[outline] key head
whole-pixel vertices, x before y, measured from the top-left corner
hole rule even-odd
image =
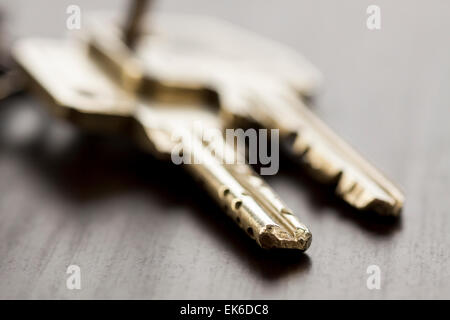
[[[171,150],[176,142],[172,138],[172,132],[177,128],[188,127],[195,121],[200,121],[204,127],[220,127],[219,120],[214,114],[216,110],[195,100],[182,103],[171,103],[171,95],[169,90],[159,102],[142,101],[134,95],[120,86],[120,81],[105,70],[89,53],[86,47],[77,41],[62,41],[46,39],[27,39],[18,42],[13,51],[14,58],[28,77],[34,90],[41,96],[46,98],[48,106],[54,115],[64,118],[84,129],[96,132],[128,135],[137,140],[140,145],[152,152],[157,156],[165,158],[170,157]]]
[[[91,17],[87,35],[89,49],[99,64],[103,64],[115,78],[121,79],[122,86],[131,91],[139,91],[154,95],[164,95],[165,88],[170,87],[171,96],[176,88],[180,102],[193,98],[202,101],[212,102],[220,105],[223,118],[229,126],[248,126],[254,112],[248,98],[248,86],[254,86],[255,82],[262,85],[273,83],[297,94],[312,95],[319,85],[321,77],[317,69],[301,56],[288,47],[266,39],[226,22],[208,17],[184,15],[153,14],[146,32],[142,31],[140,40],[135,43],[132,51],[123,40],[123,33],[119,23],[112,16],[98,14]],[[280,130],[285,131],[283,125]]]
[[[287,46],[220,19],[197,15],[155,14],[146,34],[142,38],[140,46],[136,47],[137,54],[152,67],[156,67],[166,61],[168,69],[172,65],[171,72],[176,73],[177,69],[186,68],[186,77],[190,74],[196,74],[198,78],[202,77],[207,81],[211,79],[213,73],[219,68],[217,72],[220,80],[220,72],[226,73],[232,70],[238,70],[250,72],[255,71],[276,77],[286,82],[286,85],[305,95],[312,95],[319,88],[321,81],[321,76],[319,71],[299,53]],[[154,52],[149,49],[157,47]]]
[[[292,49],[286,46],[265,38],[225,21],[214,18],[202,16],[177,14],[161,14],[153,13],[147,21],[140,38],[134,46],[134,53],[142,63],[148,78],[156,78],[181,87],[185,86],[203,88],[210,88],[223,82],[228,73],[236,70],[249,72],[254,71],[276,77],[285,81],[286,85],[305,95],[311,95],[319,88],[321,81],[321,76],[318,70],[302,56]],[[105,46],[109,49],[121,47],[126,48],[119,22],[115,19],[107,15],[98,14],[91,17],[90,22],[91,42],[92,46]]]
[[[56,115],[65,118],[79,126],[96,131],[121,131],[129,125],[129,117],[134,111],[136,104],[132,97],[117,84],[104,74],[98,66],[85,57],[87,53],[85,48],[74,42],[61,43],[61,41],[46,39],[26,39],[18,42],[12,51],[15,60],[29,78],[32,88],[40,95],[46,98],[51,111]]]

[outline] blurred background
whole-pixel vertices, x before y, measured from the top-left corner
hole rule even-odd
[[[195,13],[219,17],[293,47],[320,69],[324,76],[324,84],[314,101],[313,110],[352,145],[401,187],[407,197],[401,220],[388,221],[354,211],[282,158],[280,174],[267,180],[314,234],[313,244],[305,255],[269,253],[256,247],[189,178],[181,169],[159,162],[122,140],[88,135],[62,121],[49,116],[40,100],[28,94],[21,94],[0,102],[0,298],[182,298],[248,298],[298,299],[308,298],[450,298],[449,236],[450,140],[450,58],[450,1],[373,1],[347,0],[257,1],[166,0],[153,2],[154,11]],[[0,8],[5,12],[2,31],[12,40],[30,36],[63,37],[71,32],[66,29],[66,6],[79,4],[83,14],[104,9],[125,13],[127,2],[123,0],[106,1],[0,0]],[[82,290],[66,289],[66,268],[71,264],[80,265],[82,274]],[[381,7],[381,30],[368,30],[366,9],[371,3]],[[369,290],[366,285],[368,265],[378,265],[382,273],[381,290]]]

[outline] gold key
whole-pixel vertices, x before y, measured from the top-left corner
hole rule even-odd
[[[304,251],[309,247],[312,237],[307,227],[300,223],[274,192],[248,165],[240,163],[224,163],[221,152],[215,152],[222,148],[234,157],[239,158],[237,151],[226,145],[221,135],[210,146],[192,127],[192,122],[199,121],[206,127],[222,131],[222,122],[210,104],[194,99],[186,99],[186,92],[166,88],[163,84],[154,84],[151,89],[158,92],[158,101],[143,95],[138,96],[120,85],[120,78],[104,70],[79,42],[75,41],[62,42],[43,39],[27,39],[18,43],[13,53],[15,59],[29,77],[33,86],[39,93],[47,98],[53,112],[84,128],[96,130],[111,131],[126,134],[135,139],[145,148],[159,157],[170,158],[179,141],[174,141],[173,137],[175,132],[181,133],[185,139],[181,139],[183,153],[183,157],[196,159],[190,164],[184,164],[185,168],[197,179],[224,208],[238,225],[263,248],[292,248]]]
[[[90,49],[97,58],[122,79],[123,84],[141,91],[156,82],[170,87],[197,91],[200,97],[206,92],[213,92],[218,95],[221,113],[227,123],[256,124],[262,127],[280,130],[280,136],[288,152],[305,165],[317,180],[336,186],[336,193],[356,209],[372,210],[384,215],[398,215],[403,205],[404,197],[399,189],[328,127],[306,107],[299,95],[311,95],[320,83],[320,75],[315,68],[302,57],[290,49],[231,25],[211,18],[193,16],[152,14],[151,19],[151,32],[141,34],[132,51],[124,42],[119,22],[110,17],[94,16],[88,40]]]

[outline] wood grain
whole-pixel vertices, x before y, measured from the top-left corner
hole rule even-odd
[[[406,195],[406,204],[400,221],[383,220],[354,211],[282,158],[280,175],[270,177],[269,182],[313,233],[314,241],[306,255],[263,252],[198,188],[181,169],[155,160],[122,140],[88,135],[48,116],[38,101],[27,95],[18,96],[0,105],[0,298],[78,299],[83,298],[224,298],[264,298],[287,299],[322,298],[450,298],[449,236],[450,142],[449,109],[450,57],[450,3],[446,1],[376,1],[382,11],[382,29],[370,32],[365,25],[367,2],[355,1],[187,1],[172,1],[157,2],[156,10],[195,12],[219,16],[288,44],[302,52],[324,72],[324,88],[315,102],[314,110],[340,134],[402,187]],[[31,35],[65,35],[65,9],[70,1],[21,1],[6,3],[13,38]],[[71,264],[80,265],[82,272],[82,289],[69,291],[66,287],[66,268]],[[382,270],[381,290],[368,290],[366,268],[374,263]],[[78,1],[84,13],[91,9],[122,8],[125,3],[117,1]]]

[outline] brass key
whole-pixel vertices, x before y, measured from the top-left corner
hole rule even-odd
[[[312,65],[292,50],[224,22],[205,17],[152,14],[151,19],[151,32],[142,34],[132,51],[125,45],[119,23],[108,17],[94,16],[88,40],[91,51],[123,80],[124,84],[139,90],[157,82],[171,87],[198,90],[200,96],[205,90],[217,93],[223,118],[228,123],[255,123],[262,127],[280,130],[280,136],[289,152],[308,168],[319,181],[336,185],[336,192],[348,203],[358,209],[373,210],[384,215],[398,215],[403,205],[404,197],[400,190],[329,128],[307,108],[298,94],[311,95],[320,83],[320,75]]]
[[[263,248],[289,248],[306,250],[311,242],[311,233],[291,212],[268,185],[246,164],[237,163],[225,164],[220,154],[215,150],[222,148],[227,149],[229,154],[236,151],[225,145],[224,139],[219,139],[211,146],[200,137],[192,127],[192,122],[199,121],[206,127],[223,131],[222,122],[210,105],[198,101],[175,98],[180,92],[160,84],[152,86],[152,90],[161,91],[159,101],[145,96],[138,96],[121,86],[119,77],[107,72],[93,59],[79,42],[71,41],[65,43],[51,40],[37,39],[29,39],[21,41],[14,49],[14,57],[30,79],[33,86],[42,95],[47,97],[52,111],[57,115],[65,118],[80,126],[88,129],[119,132],[135,139],[151,152],[160,157],[169,158],[179,141],[174,141],[173,136],[175,132],[180,132],[191,142],[186,144],[182,138],[183,157],[192,157],[198,160],[184,166],[193,176],[199,180],[241,228]]]

